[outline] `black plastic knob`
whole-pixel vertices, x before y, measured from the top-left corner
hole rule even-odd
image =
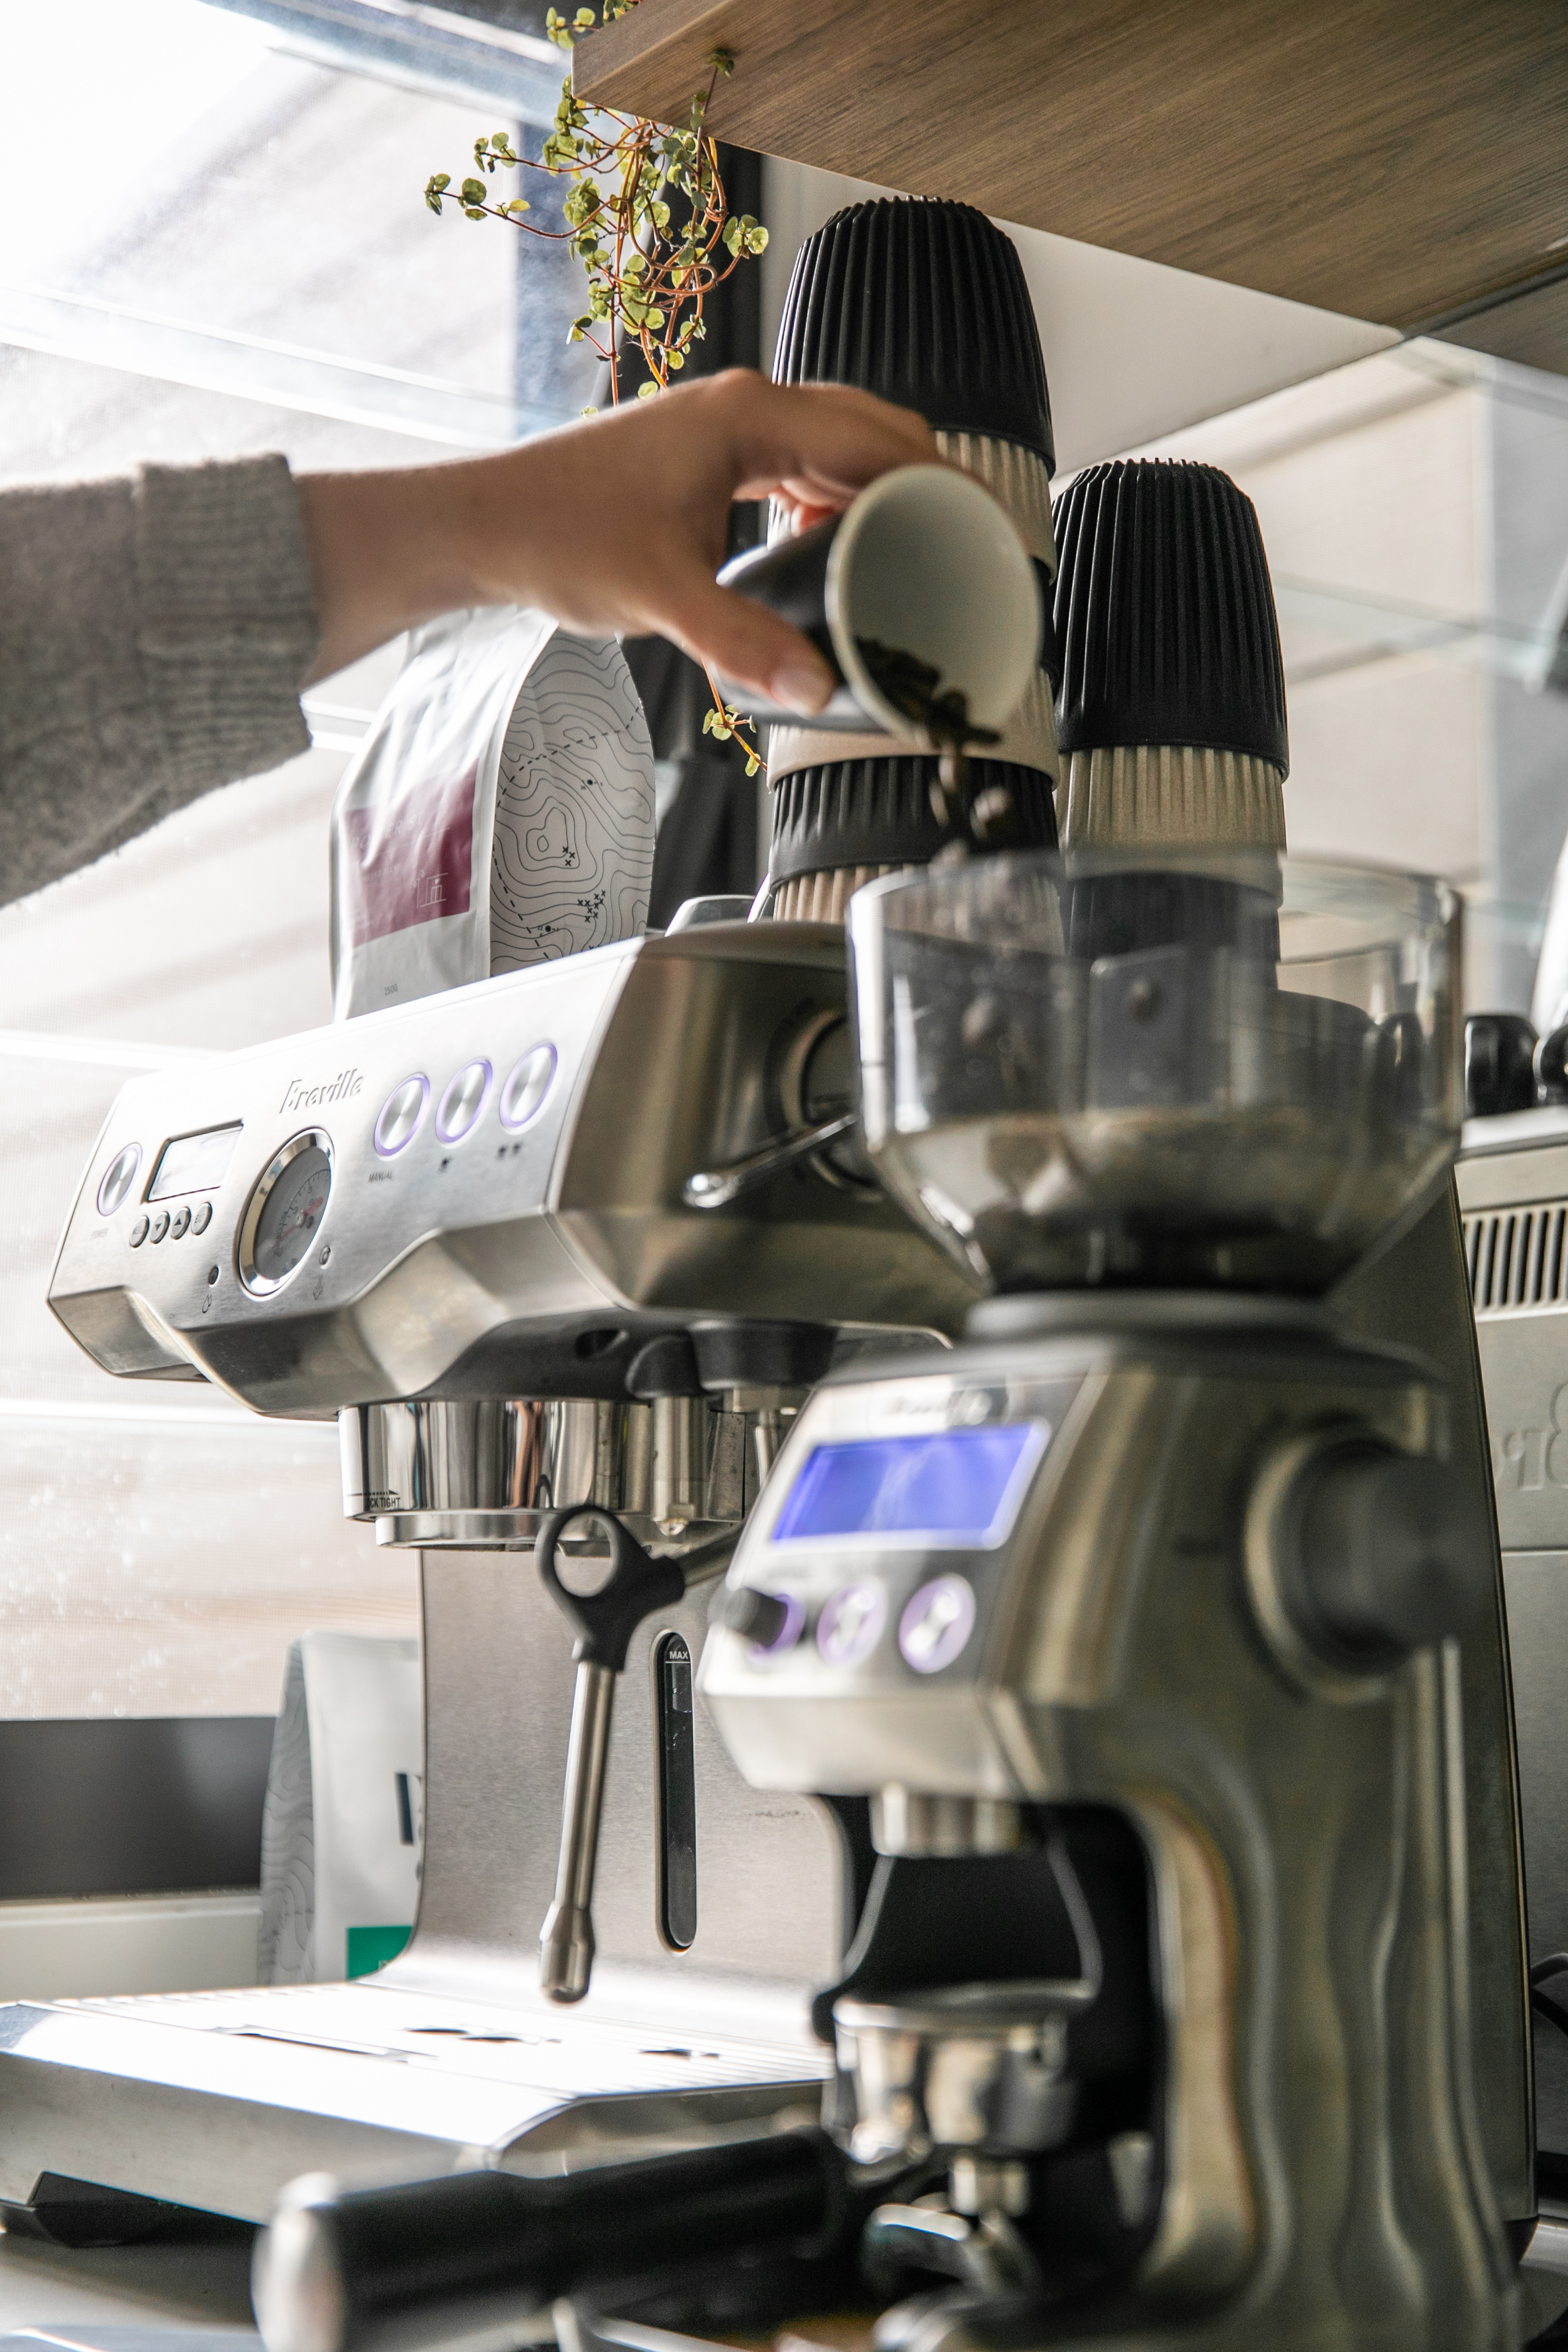
[[[1542,1037],[1534,1051],[1533,1065],[1538,1100],[1555,1106],[1568,1105],[1568,1024],[1555,1028]]]
[[[1506,1012],[1470,1015],[1465,1024],[1465,1100],[1467,1116],[1486,1118],[1531,1108],[1537,1100],[1534,1056],[1537,1040],[1532,1025],[1523,1015]]]
[[[1299,1632],[1327,1663],[1357,1670],[1382,1672],[1422,1648],[1467,1632],[1484,1612],[1492,1592],[1491,1545],[1483,1502],[1454,1467],[1430,1457],[1406,1454],[1371,1440],[1349,1442],[1310,1461],[1299,1478],[1285,1579],[1285,1601]]]
[[[718,1612],[720,1622],[727,1628],[763,1651],[783,1645],[783,1638],[799,1613],[786,1600],[769,1592],[751,1588],[726,1589]]]

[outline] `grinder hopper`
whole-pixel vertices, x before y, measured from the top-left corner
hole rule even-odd
[[[990,858],[945,872],[887,877],[859,891],[850,903],[866,1143],[884,1184],[968,1271],[1004,1292],[1095,1284],[1322,1293],[1430,1203],[1447,1178],[1460,1124],[1455,1024],[1460,906],[1442,881],[1241,850],[1176,854],[1164,849]]]

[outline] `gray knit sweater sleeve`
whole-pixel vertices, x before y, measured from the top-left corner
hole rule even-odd
[[[146,466],[128,478],[0,490],[0,900],[14,899],[97,858],[214,786],[280,763],[308,746],[298,693],[319,641],[309,563],[297,494],[285,460],[267,457],[178,467]]]

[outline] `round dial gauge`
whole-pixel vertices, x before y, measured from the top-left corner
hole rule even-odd
[[[324,1134],[313,1131],[294,1139],[267,1167],[252,1195],[241,1227],[240,1272],[248,1288],[261,1293],[277,1289],[295,1271],[309,1251],[324,1220],[331,1187],[330,1145]]]

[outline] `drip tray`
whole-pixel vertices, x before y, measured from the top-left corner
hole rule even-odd
[[[266,2220],[286,2182],[312,2169],[365,2182],[422,2178],[485,2164],[548,2175],[817,2121],[830,2054],[802,2041],[688,2034],[665,2023],[491,2005],[389,1985],[345,1984],[0,2007],[0,2200],[26,2206],[46,2173],[252,2221]]]

